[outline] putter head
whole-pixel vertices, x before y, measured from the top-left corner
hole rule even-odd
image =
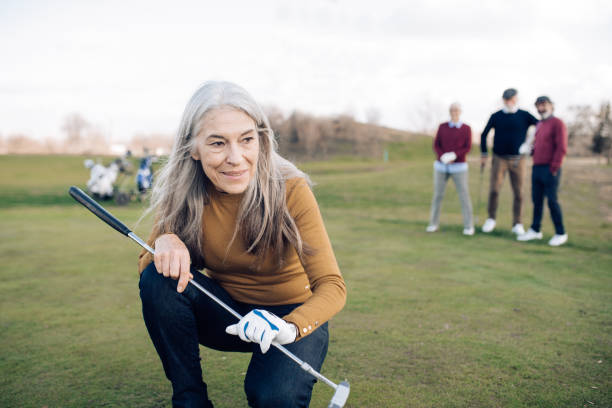
[[[343,381],[338,385],[334,394],[327,408],[343,408],[349,396],[350,390],[350,386],[347,381]]]

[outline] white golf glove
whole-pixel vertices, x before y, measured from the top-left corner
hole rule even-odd
[[[523,143],[519,148],[519,154],[524,155],[529,154],[531,151],[531,146],[527,143]]]
[[[261,309],[254,309],[242,318],[238,323],[226,327],[226,333],[233,335],[238,335],[244,342],[254,342],[259,344],[261,349],[262,353],[266,353],[273,342],[280,344],[286,344],[295,341],[297,335],[296,328],[293,324],[287,322],[271,313]]]
[[[456,153],[454,152],[449,152],[442,154],[440,158],[440,161],[445,164],[448,164],[454,161],[457,157]]]

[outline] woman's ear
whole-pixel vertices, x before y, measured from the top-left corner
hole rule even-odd
[[[193,159],[197,161],[201,159],[200,158],[199,152],[196,145],[194,144],[192,144],[191,150],[191,154],[190,154]]]

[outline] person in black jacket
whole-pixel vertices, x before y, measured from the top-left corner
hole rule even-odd
[[[528,112],[517,108],[518,93],[516,89],[510,88],[503,91],[504,108],[491,115],[485,128],[481,135],[481,167],[485,166],[488,158],[487,137],[490,130],[494,129],[492,168],[491,172],[490,187],[488,202],[488,217],[482,228],[483,232],[488,233],[494,230],[496,223],[496,216],[499,192],[506,173],[508,171],[514,196],[513,207],[513,223],[512,232],[518,235],[524,234],[525,230],[521,222],[522,192],[522,187],[526,166],[525,157],[519,153],[519,149],[525,141],[527,132],[530,126],[534,125],[539,121]]]

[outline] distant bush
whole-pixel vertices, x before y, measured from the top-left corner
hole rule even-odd
[[[598,110],[588,105],[571,106],[570,109],[574,117],[568,123],[568,135],[569,153],[576,156],[595,155],[607,156],[610,162],[612,139],[612,120],[610,116],[610,102],[605,102],[600,105]]]
[[[292,112],[289,116],[285,117],[279,109],[272,107],[267,107],[267,113],[279,144],[280,153],[286,157],[304,159],[323,159],[340,155],[370,157],[382,157],[384,147],[386,142],[393,141],[404,141],[414,138],[414,134],[408,132],[382,127],[372,123],[364,123],[358,122],[350,115],[344,114],[331,117],[318,117],[297,111]]]

